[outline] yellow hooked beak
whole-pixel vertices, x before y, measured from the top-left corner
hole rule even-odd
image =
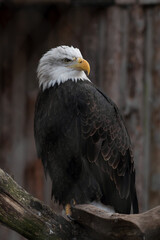
[[[88,72],[87,73],[88,76],[90,72],[90,66],[88,62],[82,58],[77,58],[76,63],[70,66],[71,68],[75,68],[77,70]]]

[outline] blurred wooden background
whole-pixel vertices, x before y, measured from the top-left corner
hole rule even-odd
[[[16,0],[4,1],[0,0],[0,7],[0,167],[13,176],[16,181],[35,196],[50,204],[50,183],[45,180],[41,163],[37,158],[35,148],[33,133],[33,127],[34,105],[38,89],[36,70],[40,57],[49,49],[58,45],[66,44],[80,48],[83,55],[90,63],[91,67],[90,79],[115,101],[125,118],[133,145],[137,175],[136,183],[141,212],[160,204],[160,0],[72,0]],[[18,240],[23,239],[15,233],[1,226],[0,231],[0,240]]]

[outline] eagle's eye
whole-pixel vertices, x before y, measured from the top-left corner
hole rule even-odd
[[[63,60],[64,62],[68,62],[72,61],[72,60],[68,58],[64,58]]]

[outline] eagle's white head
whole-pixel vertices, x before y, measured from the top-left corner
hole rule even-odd
[[[60,46],[50,50],[46,53],[41,58],[38,66],[37,73],[39,81],[39,86],[42,86],[43,90],[50,87],[55,85],[55,83],[59,84],[64,82],[70,79],[75,82],[80,79],[82,80],[86,80],[90,81],[86,75],[86,73],[89,74],[90,70],[90,68],[89,63],[85,60],[83,58],[81,53],[79,49],[77,48],[66,46]]]

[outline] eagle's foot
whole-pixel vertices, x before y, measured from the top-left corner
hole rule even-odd
[[[71,205],[70,204],[66,204],[65,208],[65,212],[67,216],[71,216],[72,212],[71,211]]]
[[[71,217],[72,213],[71,208],[73,205],[74,207],[76,203],[74,199],[72,199],[71,202],[71,204],[66,204],[65,206],[65,210],[66,216],[70,219],[68,220],[73,220],[71,221],[75,220]]]
[[[66,204],[65,208],[65,212],[68,219],[72,221],[75,220],[70,216],[72,215],[71,206],[70,204]]]

